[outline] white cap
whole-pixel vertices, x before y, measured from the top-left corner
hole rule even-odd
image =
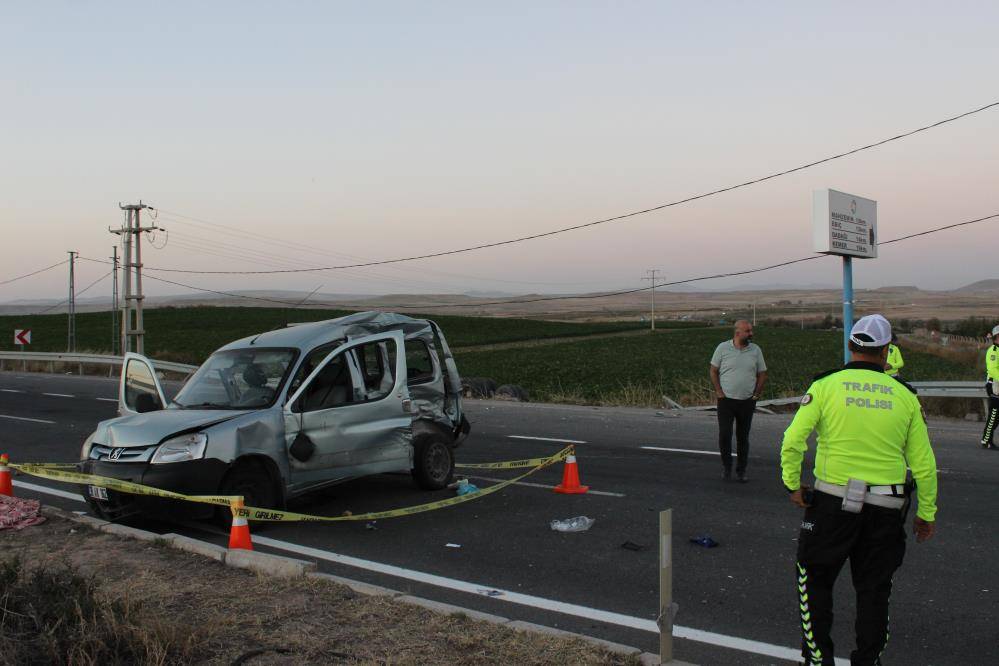
[[[992,337],[994,337],[999,334],[999,325],[998,325],[993,328],[991,333]]]
[[[859,346],[866,347],[880,347],[890,343],[892,336],[891,325],[881,314],[873,314],[861,318],[852,326],[850,340]]]

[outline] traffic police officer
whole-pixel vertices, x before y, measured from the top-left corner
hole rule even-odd
[[[994,431],[999,413],[999,326],[992,328],[992,345],[986,350],[986,363],[987,377],[985,386],[986,392],[989,397],[989,412],[987,416],[985,429],[982,436],[981,445],[982,449],[997,448],[993,441]]]
[[[897,379],[901,379],[900,374],[901,369],[904,365],[904,360],[897,344],[898,340],[897,336],[893,332],[891,342],[888,347],[888,353],[885,370],[888,374]]]
[[[905,466],[910,466],[917,490],[918,508],[913,527],[918,543],[929,539],[934,534],[937,486],[936,463],[921,410],[912,388],[884,373],[891,328],[880,314],[861,318],[852,328],[850,339],[851,360],[845,367],[816,376],[785,434],[781,452],[782,479],[793,503],[805,509],[798,542],[797,576],[803,638],[802,651],[807,666],[835,664],[831,637],[833,585],[845,561],[849,558],[857,602],[856,619],[857,647],[850,655],[853,666],[878,664],[888,636],[888,610],[893,574],[902,563],[905,547],[904,521],[909,501]],[[812,429],[817,431],[814,490],[801,484],[801,466]]]

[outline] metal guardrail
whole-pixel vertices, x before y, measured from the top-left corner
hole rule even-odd
[[[969,381],[923,381],[921,382],[908,382],[912,387],[916,389],[919,397],[967,398],[978,399],[988,399],[983,382]],[[755,407],[760,408],[800,403],[802,396],[766,400],[757,402]],[[691,410],[707,411],[717,409],[716,405],[699,405],[685,408]]]
[[[123,356],[69,353],[19,352],[0,351],[0,370],[4,370],[5,361],[38,362],[50,363],[52,368],[57,363],[64,364],[91,365],[109,365],[112,371],[115,366],[122,366]],[[186,364],[150,359],[156,369],[162,371],[190,375],[199,367]]]
[[[984,381],[926,381],[924,382],[909,382],[917,390],[919,397],[944,397],[967,398],[976,398],[987,399],[987,395],[984,386]]]

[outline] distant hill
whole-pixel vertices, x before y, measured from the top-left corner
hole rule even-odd
[[[999,290],[999,279],[984,279],[953,290],[955,292],[970,292],[993,291]]]
[[[900,285],[896,286],[886,286],[868,290],[869,291],[883,293],[900,293],[917,292],[921,290],[918,287],[910,285]]]

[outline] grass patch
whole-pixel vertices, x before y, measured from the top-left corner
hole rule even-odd
[[[728,339],[729,329],[686,330],[628,337],[578,341],[544,347],[456,353],[457,365],[464,376],[489,377],[500,383],[520,384],[529,391],[533,400],[587,404],[660,406],[664,394],[684,404],[704,404],[714,399],[707,371],[711,355],[717,343]],[[757,327],[755,340],[763,349],[770,375],[764,399],[804,394],[814,374],[842,365],[842,333],[836,332]],[[974,379],[977,375],[974,367],[958,361],[903,348],[906,380]]]
[[[3,628],[3,649],[0,653],[0,662],[11,665],[48,663],[93,664],[147,664],[188,663],[199,656],[193,647],[197,642],[194,629],[141,615],[140,605],[126,600],[109,598],[101,593],[95,580],[81,575],[69,565],[46,568],[26,568],[17,557],[0,563],[0,624]]]
[[[3,634],[0,664],[256,664],[461,665],[523,664],[527,665],[638,666],[638,658],[611,653],[577,639],[515,631],[507,627],[436,613],[386,597],[366,597],[337,584],[315,579],[289,579],[260,576],[188,553],[90,530],[81,530],[67,520],[54,516],[47,522],[24,530],[0,532],[0,556],[9,563],[0,568],[0,618]],[[15,561],[33,562],[30,572]]]

